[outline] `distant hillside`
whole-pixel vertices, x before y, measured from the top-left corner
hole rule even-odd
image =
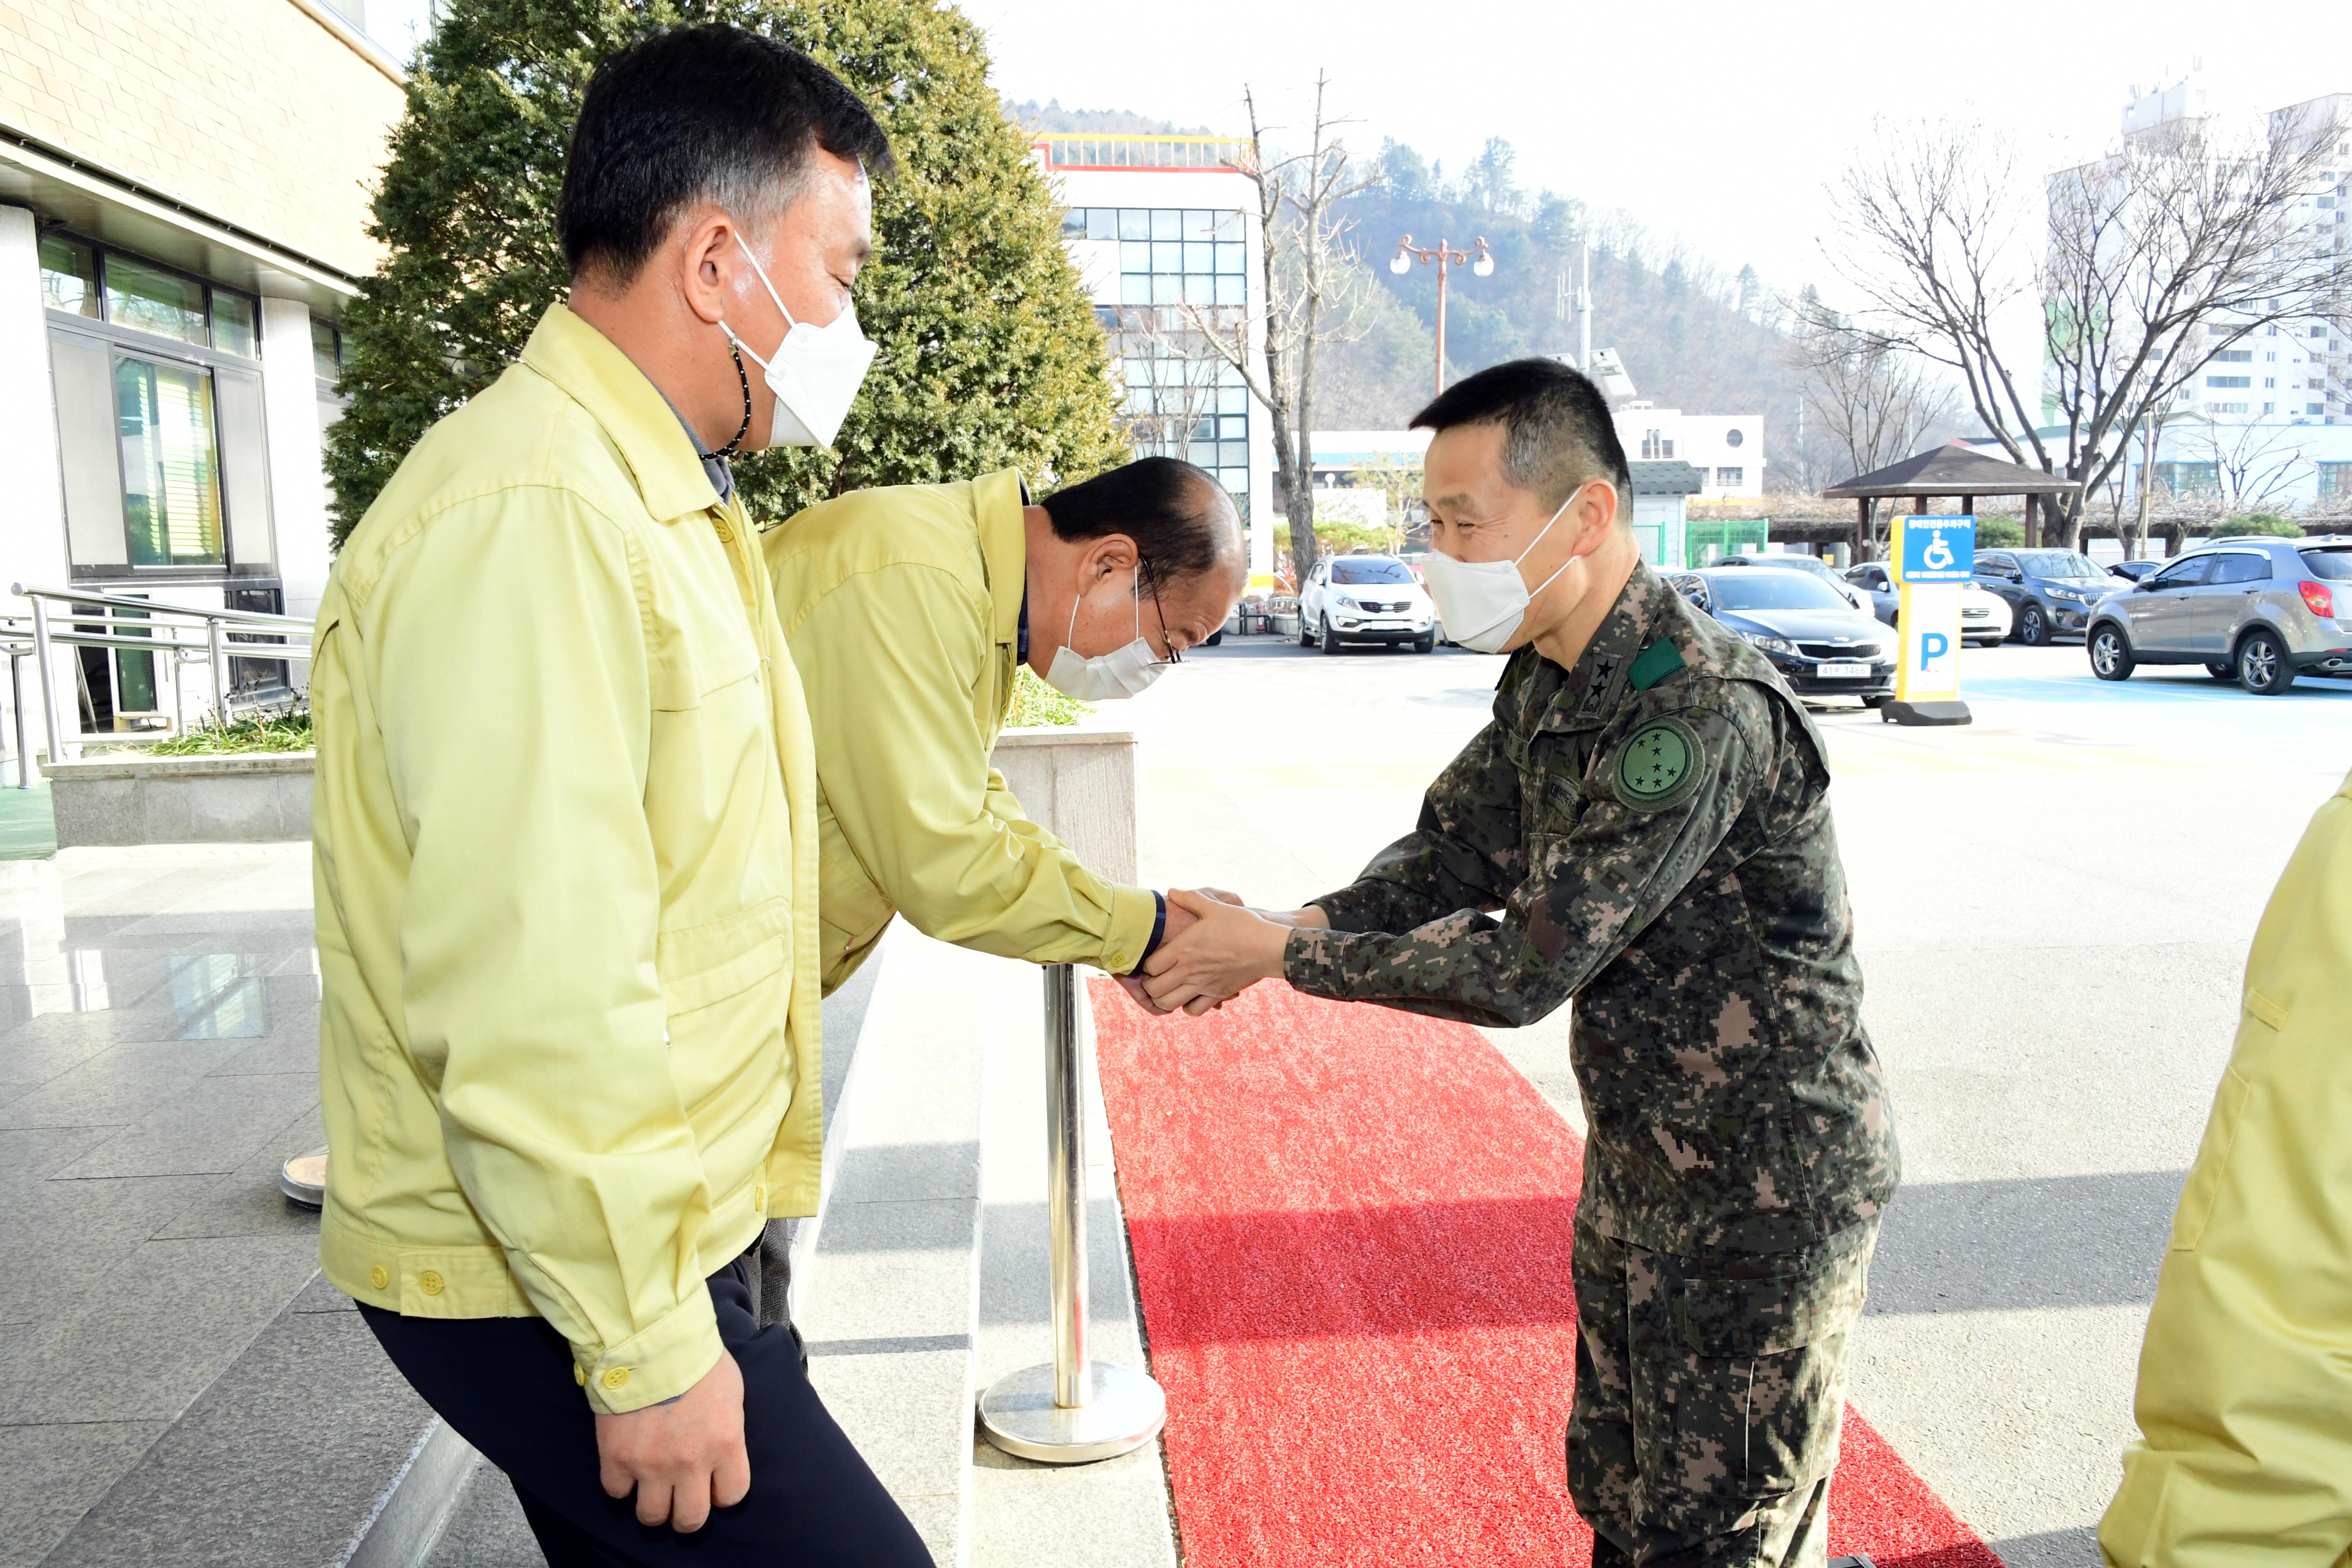
[[[1015,124],[1031,131],[1066,133],[1192,135],[1214,134],[1206,127],[1180,128],[1171,121],[1157,121],[1125,110],[1065,110],[1055,99],[1040,105],[1034,101],[1003,101],[1003,113]]]
[[[1592,243],[1593,346],[1618,350],[1643,398],[1693,412],[1763,414],[1768,454],[1786,455],[1800,389],[1780,361],[1784,344],[1777,310],[1750,267],[1728,278],[1708,262],[1665,247],[1622,214],[1596,214],[1576,198],[1519,187],[1510,144],[1494,138],[1455,175],[1403,144],[1389,140],[1370,161],[1381,183],[1344,205],[1348,241],[1359,257],[1343,341],[1328,342],[1319,354],[1314,424],[1321,429],[1400,428],[1433,394],[1435,268],[1417,264],[1402,278],[1387,270],[1400,237],[1465,248],[1483,235],[1496,258],[1494,275],[1481,279],[1465,267],[1448,277],[1448,381],[1514,357],[1573,352],[1576,344],[1561,287],[1579,239]],[[1111,134],[1209,134],[1213,132],[1116,110],[1069,110],[1054,101],[1005,102],[1007,116],[1034,130]]]
[[[1594,346],[1618,348],[1641,395],[1663,405],[1706,412],[1763,412],[1769,440],[1788,436],[1798,390],[1780,362],[1783,339],[1752,268],[1727,280],[1705,261],[1666,252],[1622,216],[1594,215],[1578,199],[1517,187],[1509,144],[1495,139],[1464,174],[1451,179],[1409,147],[1390,141],[1374,161],[1383,182],[1345,205],[1350,236],[1368,275],[1402,310],[1374,300],[1364,341],[1334,348],[1315,422],[1322,427],[1378,428],[1400,424],[1430,395],[1435,303],[1435,268],[1417,264],[1402,278],[1387,270],[1400,237],[1465,248],[1483,235],[1496,258],[1494,275],[1478,279],[1466,268],[1454,269],[1448,280],[1448,379],[1512,358],[1574,351],[1576,343],[1561,286],[1580,237],[1593,244]]]

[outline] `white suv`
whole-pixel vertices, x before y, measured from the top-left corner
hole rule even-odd
[[[1356,553],[1318,559],[1300,591],[1299,637],[1302,646],[1320,645],[1325,654],[1337,654],[1343,642],[1411,643],[1417,652],[1429,653],[1435,647],[1436,626],[1433,603],[1409,566],[1391,554]]]

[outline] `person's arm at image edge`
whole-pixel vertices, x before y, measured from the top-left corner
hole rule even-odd
[[[850,848],[909,923],[940,941],[1034,963],[1087,963],[1119,974],[1139,963],[1160,915],[1152,892],[1111,882],[1085,867],[1064,843],[1026,819],[989,763],[972,710],[971,688],[992,651],[963,587],[943,570],[907,563],[854,575],[822,597],[790,639],[808,698],[825,795]]]
[[[510,491],[442,514],[392,558],[373,599],[434,606],[423,616],[389,616],[374,641],[374,686],[394,788],[413,848],[402,928],[410,1051],[438,1085],[448,1156],[469,1201],[499,1241],[531,1302],[572,1345],[590,1404],[601,1413],[630,1412],[685,1394],[723,1354],[694,1240],[709,1205],[704,1175],[667,1060],[667,1009],[654,962],[659,907],[656,868],[642,803],[652,713],[641,619],[620,530],[569,496]]]

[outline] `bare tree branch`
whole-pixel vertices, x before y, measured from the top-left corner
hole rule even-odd
[[[2177,121],[2132,136],[2099,161],[2048,177],[2038,260],[2014,153],[1964,126],[1883,130],[1879,150],[1850,165],[1835,193],[1841,233],[1849,245],[1846,278],[1867,299],[1878,331],[1959,373],[1973,411],[2013,459],[2074,482],[2074,492],[2056,498],[2061,542],[2073,544],[2089,497],[2118,476],[2134,438],[2182,405],[2215,356],[2291,319],[2342,319],[2352,289],[2352,260],[2297,209],[2334,160],[2336,126],[2300,123],[2280,114],[2250,142],[2228,142],[2205,121]],[[2029,385],[2034,367],[2011,364],[1994,337],[2002,312],[2024,301],[2040,304],[2043,325],[2039,386]]]

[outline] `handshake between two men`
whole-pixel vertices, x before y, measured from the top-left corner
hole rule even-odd
[[[1165,1015],[1181,1010],[1195,1017],[1217,1007],[1259,981],[1282,976],[1289,933],[1297,929],[1328,929],[1328,919],[1318,905],[1280,911],[1251,907],[1231,890],[1203,887],[1195,890],[1172,889],[1166,895],[1167,922],[1162,940],[1135,973],[1118,978],[1130,995],[1152,1013]]]

